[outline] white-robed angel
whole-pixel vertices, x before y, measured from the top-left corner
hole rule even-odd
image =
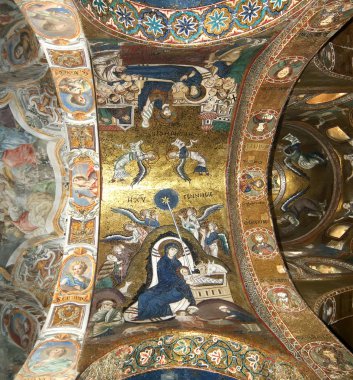
[[[129,149],[124,149],[124,147],[120,145],[117,146],[121,148],[126,151],[116,159],[114,163],[114,172],[112,177],[111,182],[119,181],[123,181],[129,177],[130,173],[127,171],[126,167],[131,161],[136,161],[138,169],[138,172],[131,182],[131,187],[138,184],[147,176],[148,172],[147,162],[158,160],[156,154],[151,151],[147,152],[144,152],[141,147],[143,141],[141,140],[135,143],[130,143]]]
[[[214,205],[210,205],[203,207],[199,210],[199,216],[197,216],[196,208],[192,207],[181,210],[178,215],[181,220],[182,226],[187,230],[193,234],[195,238],[199,241],[200,239],[200,232],[201,224],[213,213],[223,208],[223,205],[217,204]]]
[[[115,234],[106,236],[103,240],[104,242],[123,241],[128,244],[142,244],[142,243],[148,234],[148,233],[144,228],[140,227],[133,223],[127,223],[124,227],[125,231],[129,232],[132,234],[128,236],[127,236],[119,234]]]

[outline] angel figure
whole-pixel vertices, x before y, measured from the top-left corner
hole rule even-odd
[[[201,214],[198,218],[197,214],[196,209],[192,207],[185,209],[181,210],[178,216],[181,220],[182,226],[187,230],[193,234],[195,238],[199,241],[200,239],[200,233],[201,223],[205,221],[208,217],[210,215],[215,212],[219,210],[224,206],[217,204],[216,205],[206,206],[200,209]]]
[[[281,230],[291,230],[300,225],[300,217],[304,214],[311,217],[317,217],[320,221],[324,215],[326,206],[326,202],[318,202],[310,198],[302,197],[308,190],[310,188],[308,187],[295,193],[286,200],[281,207],[281,209],[283,212],[283,216],[276,221],[281,225],[286,224],[286,226]]]
[[[172,151],[167,154],[168,158],[173,159],[180,159],[175,169],[177,173],[183,180],[187,181],[191,181],[190,177],[185,173],[185,167],[187,159],[191,159],[197,163],[194,169],[194,173],[198,173],[200,175],[210,175],[207,168],[206,159],[198,152],[189,150],[198,140],[190,140],[190,145],[185,145],[187,144],[178,138],[170,144],[178,148],[178,152]]]
[[[148,170],[147,166],[147,162],[154,161],[158,159],[155,153],[151,151],[149,152],[144,152],[141,147],[143,140],[139,140],[139,141],[129,144],[129,148],[125,149],[122,145],[116,145],[126,152],[120,156],[115,160],[114,167],[114,173],[111,182],[119,181],[123,181],[130,176],[130,175],[126,169],[126,167],[131,161],[136,161],[138,168],[138,173],[134,178],[131,183],[131,187],[132,187],[138,184],[147,176]]]
[[[146,230],[143,228],[138,226],[134,223],[127,223],[124,227],[125,231],[129,232],[132,234],[129,236],[127,236],[119,234],[115,234],[106,236],[103,240],[104,242],[119,241],[123,241],[128,244],[142,244],[142,243],[148,234]]]
[[[111,210],[115,213],[117,213],[128,217],[134,223],[138,225],[142,225],[149,228],[151,230],[160,226],[160,224],[158,220],[158,216],[154,209],[145,209],[140,212],[140,217],[138,216],[134,210],[126,208],[112,208]]]
[[[285,166],[289,168],[293,172],[298,175],[302,177],[309,177],[300,169],[308,170],[314,168],[315,166],[325,164],[326,160],[322,154],[318,152],[314,152],[304,153],[301,149],[301,143],[299,139],[295,136],[290,133],[281,139],[290,141],[290,144],[284,147],[283,152],[285,156],[284,161]]]
[[[218,241],[221,241],[223,249],[227,255],[229,252],[229,248],[227,240],[226,235],[218,232],[218,226],[213,222],[209,222],[206,230],[203,227],[200,231],[201,237],[202,235],[201,241],[201,245],[205,252],[210,255],[217,258],[219,249],[218,245]]]
[[[90,164],[86,166],[79,166],[72,178],[72,186],[76,197],[80,198],[84,201],[84,205],[92,204],[98,195],[99,191],[97,173],[93,165]]]

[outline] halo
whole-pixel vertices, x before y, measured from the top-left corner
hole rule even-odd
[[[259,235],[263,237],[263,240],[266,244],[268,240],[269,238],[269,237],[266,233],[262,232],[254,232],[251,236],[251,240],[256,244],[258,243],[255,238],[256,235]]]

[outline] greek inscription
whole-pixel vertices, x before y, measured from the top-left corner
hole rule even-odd
[[[213,193],[211,192],[204,192],[200,193],[194,193],[184,194],[184,199],[189,199],[202,198],[206,198],[213,197]]]
[[[130,196],[127,198],[127,202],[130,203],[145,203],[146,201],[146,196],[145,196],[141,194],[137,195]]]
[[[246,152],[251,151],[267,151],[270,149],[270,145],[269,144],[261,143],[252,142],[250,143],[246,143],[245,146],[245,150]]]
[[[268,220],[245,220],[244,223],[244,225],[251,225],[266,224],[268,223]]]

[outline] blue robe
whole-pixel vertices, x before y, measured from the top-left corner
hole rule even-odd
[[[155,228],[160,227],[160,223],[156,219],[152,218],[145,218],[144,221],[144,225],[150,227]]]
[[[232,66],[233,65],[227,65],[225,62],[221,61],[217,61],[213,63],[213,66],[217,68],[218,69],[216,73],[220,78],[225,78],[229,76]]]
[[[183,278],[178,275],[177,271],[182,265],[177,258],[170,259],[166,253],[159,261],[157,265],[158,284],[147,290],[138,297],[138,319],[142,320],[173,315],[169,304],[182,300],[184,297],[189,301],[191,305],[195,305],[195,301],[190,288]]]
[[[187,150],[186,146],[184,146],[180,148],[179,151],[179,158],[187,158],[188,154],[188,150]]]
[[[194,72],[194,75],[182,80],[185,85],[189,87],[193,85],[200,86],[202,81],[202,74],[198,70],[191,66],[165,65],[130,65],[125,69],[124,74],[131,75],[135,75],[142,76],[144,80],[152,81],[155,80],[167,80],[171,81],[175,83],[181,81],[181,78],[185,75],[189,76],[190,74]]]
[[[218,232],[214,231],[210,233],[208,237],[205,238],[205,242],[208,246],[212,244],[218,240],[219,238]]]
[[[142,76],[145,82],[138,99],[138,110],[141,112],[146,103],[147,99],[153,91],[159,91],[167,93],[171,90],[174,83],[181,82],[185,84],[189,89],[192,85],[200,88],[203,77],[201,73],[193,67],[189,66],[165,65],[130,65],[125,69],[124,73],[128,75],[135,75]],[[156,108],[162,110],[163,101],[159,98],[155,104]],[[182,80],[180,79],[185,75],[189,76],[192,72],[195,75]],[[120,83],[124,83],[124,79],[118,82]]]
[[[86,289],[88,286],[89,282],[90,282],[88,278],[87,279],[86,278],[84,282],[75,277],[71,274],[67,274],[63,279],[61,283],[61,285],[65,285],[69,287],[73,287],[78,285],[81,289]]]
[[[173,83],[169,82],[146,81],[138,97],[138,109],[141,113],[146,104],[147,100],[150,96],[152,92],[156,92],[165,93],[164,99],[168,99],[168,92],[172,89]],[[158,99],[156,99],[154,105],[157,109],[162,110],[162,107],[164,103],[162,96]]]

